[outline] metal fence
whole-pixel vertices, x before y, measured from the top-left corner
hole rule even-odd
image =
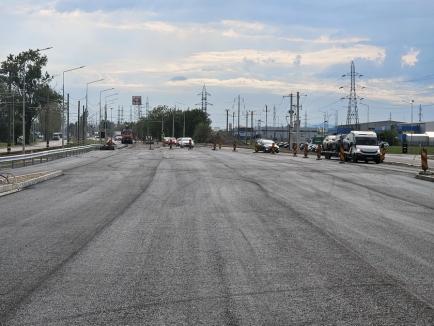
[[[99,149],[100,145],[96,144],[91,145],[81,146],[52,150],[38,152],[34,153],[17,155],[5,156],[0,156],[0,168],[8,168],[6,167],[15,168],[13,167],[32,165],[36,163],[48,162],[48,161],[56,159],[80,154],[94,150]]]

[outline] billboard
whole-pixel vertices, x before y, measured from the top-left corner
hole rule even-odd
[[[132,96],[132,105],[142,105],[141,96]]]

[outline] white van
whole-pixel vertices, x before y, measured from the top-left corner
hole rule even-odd
[[[352,131],[346,135],[343,141],[344,150],[345,152],[346,160],[352,160],[354,163],[360,160],[367,161],[375,161],[376,164],[381,163],[380,153],[380,149],[378,143],[377,134],[372,131]]]
[[[63,138],[63,134],[60,132],[54,132],[52,135],[52,140],[61,140]]]

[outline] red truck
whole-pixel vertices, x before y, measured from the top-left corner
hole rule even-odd
[[[133,144],[133,133],[131,129],[124,128],[121,132],[121,138],[122,136],[121,143],[124,144]]]

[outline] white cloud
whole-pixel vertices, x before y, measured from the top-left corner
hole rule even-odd
[[[420,52],[420,50],[412,48],[411,48],[409,52],[401,56],[401,66],[413,66],[418,62],[418,58],[417,58]]]
[[[273,51],[246,49],[223,51],[197,52],[185,60],[190,67],[203,67],[211,65],[223,68],[229,68],[234,65],[239,65],[240,63],[248,61],[258,65],[274,65],[291,66],[295,65],[316,66],[324,68],[339,64],[344,64],[356,59],[361,59],[378,63],[382,63],[385,59],[386,53],[385,49],[380,47],[369,45],[356,45],[351,47],[332,47],[315,51],[280,51]]]

